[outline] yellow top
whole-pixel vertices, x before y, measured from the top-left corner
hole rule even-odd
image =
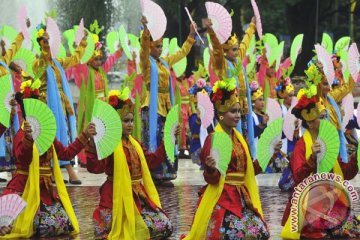
[[[169,70],[165,67],[159,59],[156,59],[157,64],[159,76],[158,85],[158,114],[165,117],[167,116],[168,110],[170,110],[171,106],[169,90],[169,80],[170,74]],[[150,65],[151,67],[149,56],[150,58],[150,34],[148,30],[145,30],[141,37],[140,63],[142,74],[142,78],[146,85],[146,94],[142,102],[142,107],[149,106],[150,100],[150,92],[149,94],[150,86]],[[170,67],[179,61],[183,58],[187,56],[190,51],[192,46],[195,42],[195,39],[189,36],[184,43],[181,49],[175,53],[171,55],[162,57],[162,59],[166,61]]]
[[[64,113],[66,113],[69,115],[73,115],[74,113],[68,99],[63,91],[62,84],[62,80],[60,70],[56,66],[54,62],[51,57],[49,52],[42,51],[40,57],[36,58],[33,64],[33,71],[35,75],[39,75],[39,78],[41,82],[40,91],[40,100],[47,102],[47,76],[46,69],[49,64],[52,68],[56,78],[58,87],[60,94],[61,99],[63,106]],[[85,40],[82,40],[76,50],[74,54],[69,57],[56,59],[61,65],[65,70],[80,63],[81,58],[84,54],[87,43]],[[41,72],[40,75],[39,71]]]
[[[13,58],[17,52],[21,47],[24,38],[22,33],[19,33],[16,37],[10,48],[6,50],[5,56],[2,57],[2,60],[9,66]],[[5,75],[10,73],[2,66],[0,64],[0,77]]]

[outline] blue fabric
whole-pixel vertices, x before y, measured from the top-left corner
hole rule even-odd
[[[342,162],[347,163],[348,163],[348,158],[347,154],[346,141],[344,133],[341,128],[338,132],[340,141],[340,155]],[[334,99],[329,96],[327,96],[327,98],[329,102],[334,108],[336,111],[338,120],[341,125],[341,123],[342,119],[340,110]],[[328,115],[329,117],[329,114]]]
[[[190,116],[188,122],[189,120],[189,126],[191,134],[190,147],[190,153],[194,153],[197,149],[201,148],[201,146],[200,137],[195,139],[192,136],[195,134],[200,135],[200,129],[201,125],[196,123],[197,115],[195,113]]]

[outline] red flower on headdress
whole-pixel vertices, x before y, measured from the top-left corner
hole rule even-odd
[[[117,96],[113,96],[115,95],[109,97],[109,103],[111,106],[116,107],[118,105],[118,101],[119,101]]]
[[[32,95],[32,89],[29,87],[25,87],[24,89],[22,98],[30,98]]]
[[[314,96],[310,98],[310,99],[305,96],[307,95],[303,95],[298,102],[295,107],[295,108],[300,109],[304,109],[311,103],[312,103],[316,104],[317,102],[317,98]]]
[[[220,89],[219,89],[213,94],[212,99],[213,102],[221,100],[223,97],[223,91]]]
[[[36,89],[32,91],[32,95],[39,96],[40,92],[39,93],[39,89]]]

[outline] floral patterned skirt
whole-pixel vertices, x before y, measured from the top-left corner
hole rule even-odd
[[[170,237],[173,231],[173,227],[170,220],[162,210],[158,208],[154,209],[149,206],[146,201],[140,200],[141,207],[142,209],[140,213],[143,219],[149,230],[150,235],[152,239],[162,239]],[[112,220],[112,209],[99,206],[95,209],[93,215],[94,231],[95,239],[106,239],[111,230]]]
[[[52,205],[46,205],[41,202],[40,201],[40,205],[35,216],[33,225],[36,238],[37,237],[51,237],[63,235],[68,234],[74,230],[69,218],[64,208],[60,202],[56,202]]]
[[[237,239],[269,239],[270,235],[266,224],[254,211],[247,207],[242,198],[242,216],[241,218],[217,204],[215,206],[211,217],[209,223],[207,231],[207,239],[211,240],[214,239],[226,239],[230,240]]]

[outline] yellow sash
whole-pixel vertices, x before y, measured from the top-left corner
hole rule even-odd
[[[108,239],[116,240],[121,239],[133,240],[142,239],[149,239],[150,235],[147,226],[143,220],[136,206],[133,198],[131,178],[121,140],[114,153],[113,196],[112,223],[111,231],[108,236]],[[128,137],[131,143],[135,148],[141,162],[142,178],[146,192],[152,201],[161,209],[160,199],[150,174],[143,151],[139,143],[131,136]]]
[[[209,221],[214,208],[220,197],[224,186],[225,180],[225,176],[220,176],[220,180],[218,184],[214,185],[212,184],[208,184],[205,191],[202,199],[197,209],[191,229],[189,233],[185,239],[189,240],[190,239],[197,240],[202,239],[206,239],[206,233],[208,226]],[[247,144],[240,133],[234,128],[236,136],[244,148],[246,153],[247,165],[245,177],[245,185],[249,192],[250,196],[253,206],[257,209],[261,216],[263,215],[260,200],[259,194],[254,172],[253,163],[249,153],[249,150]],[[215,132],[222,132],[224,131],[219,123],[215,128]]]
[[[302,224],[303,220],[301,216],[299,216],[298,231],[299,232],[292,232],[291,229],[291,217],[289,214],[289,216],[284,227],[283,228],[281,233],[281,237],[287,239],[300,239]],[[312,138],[310,132],[306,130],[303,136],[304,141],[305,145],[305,153],[306,159],[309,159],[312,153],[312,148],[311,148],[313,144]],[[343,174],[340,166],[338,162],[339,161],[336,161],[333,168],[333,172],[338,175],[340,175],[343,179]],[[306,203],[306,198],[305,201]]]
[[[22,197],[27,203],[27,207],[25,209],[18,217],[13,225],[12,233],[0,237],[1,239],[16,238],[30,238],[33,234],[33,223],[35,215],[40,204],[40,179],[39,160],[40,156],[35,144],[33,146],[33,152],[32,161],[29,167],[29,173],[25,188]],[[74,228],[73,234],[79,233],[79,225],[66,189],[63,179],[58,160],[56,152],[54,147],[52,145],[53,153],[53,165],[54,176],[59,196],[62,204]]]

